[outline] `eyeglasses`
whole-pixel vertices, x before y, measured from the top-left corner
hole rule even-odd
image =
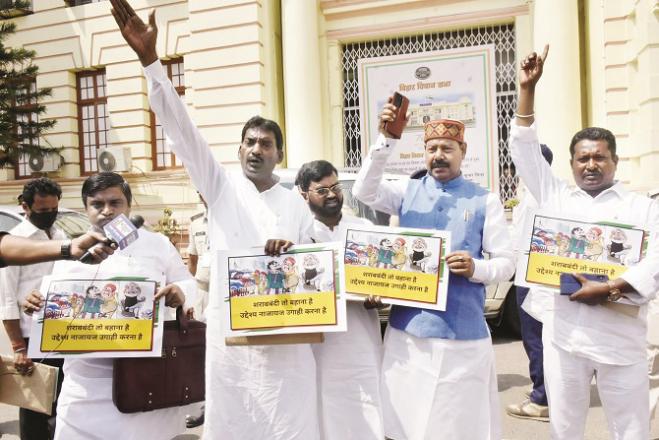
[[[338,195],[342,193],[344,188],[343,184],[339,183],[336,184],[330,187],[322,187],[311,189],[308,191],[313,192],[319,196],[324,197],[328,195],[330,191],[336,195]]]

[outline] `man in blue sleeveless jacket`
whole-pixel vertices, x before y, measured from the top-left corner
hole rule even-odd
[[[500,422],[493,348],[484,316],[485,284],[508,280],[514,272],[513,252],[501,204],[497,195],[464,178],[461,169],[467,146],[464,140],[464,125],[460,122],[446,119],[428,122],[424,128],[424,156],[427,172],[418,173],[406,181],[390,182],[382,179],[385,166],[395,144],[384,129],[384,124],[394,119],[396,108],[389,99],[380,116],[380,135],[363,164],[353,189],[354,196],[375,209],[399,216],[401,226],[451,231],[452,237],[452,252],[446,256],[450,273],[446,312],[410,307],[393,306],[385,339],[382,372],[382,397],[386,436],[395,440],[443,438],[500,439]],[[483,252],[488,252],[490,259],[484,260]]]

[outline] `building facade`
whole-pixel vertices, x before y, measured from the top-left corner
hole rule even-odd
[[[572,134],[587,124],[610,128],[619,139],[619,177],[640,192],[659,187],[656,170],[659,160],[659,0],[137,0],[130,3],[145,21],[149,10],[155,7],[159,32],[158,49],[169,74],[216,157],[228,166],[236,166],[242,124],[256,113],[280,122],[285,131],[286,167],[297,167],[306,161],[325,157],[340,168],[357,169],[361,163],[356,63],[362,58],[489,44],[496,46],[496,69],[500,189],[502,199],[514,198],[516,182],[507,147],[508,126],[516,105],[516,73],[520,60],[532,50],[541,50],[545,43],[552,45],[535,106],[541,140],[553,149],[557,173],[570,179],[568,143]],[[81,209],[79,194],[81,180],[99,167],[120,170],[134,187],[136,209],[154,223],[168,206],[180,222],[184,224],[198,206],[197,196],[183,169],[164,144],[164,136],[148,106],[146,86],[139,63],[118,32],[108,0],[33,0],[31,13],[16,17],[17,32],[5,43],[36,50],[39,69],[36,86],[53,88],[45,117],[57,120],[56,126],[39,142],[60,149],[65,162],[46,174],[59,180],[64,190],[63,206]],[[14,168],[0,171],[0,203],[12,203],[32,169],[27,157]],[[468,114],[471,109],[467,103],[450,111]],[[419,108],[419,114],[441,109]]]

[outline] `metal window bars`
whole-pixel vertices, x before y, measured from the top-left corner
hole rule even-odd
[[[345,167],[349,170],[357,170],[362,164],[357,64],[359,59],[393,55],[419,53],[431,51],[488,44],[494,44],[496,57],[496,85],[500,183],[499,188],[502,201],[515,197],[517,184],[515,169],[511,159],[508,143],[510,121],[514,114],[517,105],[515,51],[515,30],[513,24],[502,24],[440,32],[426,33],[344,44],[342,58],[344,105],[343,114]]]

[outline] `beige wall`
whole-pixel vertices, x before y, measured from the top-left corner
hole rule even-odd
[[[395,37],[420,33],[438,32],[462,28],[471,28],[483,25],[515,23],[518,54],[521,49],[524,53],[532,47],[532,23],[529,18],[529,2],[524,0],[441,0],[437,1],[419,0],[319,0],[320,13],[319,24],[318,49],[321,53],[322,99],[316,108],[327,122],[324,126],[323,139],[324,143],[317,148],[317,153],[338,164],[344,164],[343,137],[343,75],[341,65],[341,48],[343,43],[375,40],[384,37]],[[285,59],[284,64],[294,61]]]
[[[589,57],[591,61],[588,83],[591,92],[589,124],[607,127],[616,135],[620,160],[618,176],[632,187],[642,191],[659,187],[659,175],[656,171],[659,166],[659,3],[655,0],[588,0],[586,4],[589,18]]]
[[[621,160],[619,176],[636,188],[659,186],[659,179],[653,171],[659,166],[659,47],[658,4],[656,0],[196,0],[133,0],[134,7],[144,19],[149,9],[156,7],[160,35],[157,48],[163,58],[184,55],[186,74],[186,101],[191,113],[218,160],[235,167],[241,127],[248,117],[258,113],[279,121],[288,132],[287,156],[292,166],[298,166],[301,158],[324,158],[343,165],[343,102],[341,53],[342,43],[492,24],[515,23],[517,60],[546,42],[553,45],[536,107],[541,138],[555,150],[557,173],[570,179],[567,145],[572,134],[584,124],[608,126],[618,137]],[[109,1],[68,9],[62,0],[34,0],[34,14],[16,19],[19,31],[6,43],[37,50],[38,85],[53,87],[53,95],[46,102],[49,117],[59,122],[45,140],[55,147],[64,147],[65,167],[53,176],[61,178],[66,191],[65,206],[80,207],[75,71],[104,66],[107,72],[112,143],[131,147],[134,168],[126,175],[134,187],[139,208],[154,220],[165,206],[172,206],[182,223],[199,206],[183,170],[152,172],[151,137],[146,88],[140,65],[124,43],[109,12]],[[7,173],[0,175],[0,203],[10,203],[23,184],[9,181]],[[305,4],[305,14],[286,12]],[[309,81],[291,80],[309,74]]]
[[[110,13],[110,2],[103,2],[69,8],[60,0],[33,0],[34,14],[16,19],[18,31],[6,43],[36,50],[40,72],[37,79],[38,87],[53,87],[53,95],[44,101],[48,111],[45,117],[58,120],[57,125],[45,138],[45,143],[62,148],[65,164],[60,171],[48,175],[59,178],[65,190],[64,206],[80,208],[79,192],[81,183],[79,161],[75,71],[105,66],[107,77],[108,106],[111,128],[110,143],[131,147],[133,169],[126,175],[136,195],[136,207],[154,221],[160,217],[165,206],[173,206],[179,221],[184,222],[200,206],[184,170],[152,171],[150,115],[142,69],[134,54],[125,44]],[[281,82],[280,19],[279,1],[217,0],[133,0],[131,4],[144,21],[150,8],[156,8],[159,31],[158,52],[162,58],[184,56],[186,83],[186,99],[190,112],[217,159],[231,166],[236,163],[241,128],[248,118],[258,113],[281,121],[283,113]],[[12,203],[22,186],[20,181],[7,181],[11,173],[5,173],[0,184],[0,203]]]
[[[620,158],[619,178],[640,191],[659,186],[659,175],[654,172],[659,164],[659,51],[659,3],[654,0],[349,0],[320,0],[319,36],[318,41],[323,82],[323,99],[318,108],[327,122],[323,135],[324,145],[317,152],[339,163],[343,162],[341,43],[361,41],[423,32],[433,32],[485,24],[515,22],[517,62],[532,50],[540,51],[545,43],[552,45],[536,105],[540,138],[554,149],[554,171],[562,177],[571,180],[568,145],[573,134],[584,126],[597,125],[611,129],[618,138]]]

